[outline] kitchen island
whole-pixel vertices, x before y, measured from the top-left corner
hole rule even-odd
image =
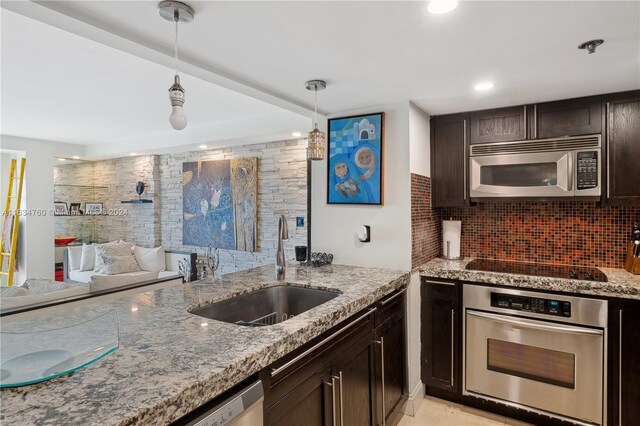
[[[106,302],[71,309],[64,315],[74,317],[79,322],[115,310],[119,317],[120,346],[113,354],[73,374],[35,385],[2,390],[0,394],[2,406],[0,421],[3,425],[46,424],[101,424],[105,425],[168,424],[239,383],[390,293],[409,284],[409,272],[333,265],[319,268],[289,267],[284,282],[291,285],[341,291],[339,296],[300,315],[272,326],[253,328],[211,320],[193,315],[189,311],[225,299],[266,287],[283,284],[276,280],[272,265],[226,275],[211,281],[197,282],[119,298]],[[3,325],[3,330],[19,327],[59,325],[60,314],[45,314],[39,317]]]

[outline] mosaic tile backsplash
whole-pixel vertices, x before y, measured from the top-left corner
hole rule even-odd
[[[412,268],[420,265],[438,256],[440,252],[441,228],[441,224],[438,212],[432,209],[431,200],[431,178],[411,173],[411,216],[412,238]]]
[[[592,202],[566,201],[562,202],[513,202],[482,204],[472,207],[451,207],[436,209],[438,217],[462,220],[462,256],[470,256],[494,259],[527,261],[545,263],[608,267],[619,268],[623,267],[626,245],[633,223],[640,220],[640,206],[602,206]]]

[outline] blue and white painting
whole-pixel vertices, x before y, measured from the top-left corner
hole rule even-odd
[[[382,180],[382,156],[384,121],[384,113],[329,119],[328,201],[329,204],[370,204],[381,205],[383,201]]]
[[[230,160],[183,162],[183,245],[204,246],[211,245],[215,248],[255,252],[257,247],[257,158],[242,158]]]

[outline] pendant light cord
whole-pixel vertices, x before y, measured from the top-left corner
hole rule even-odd
[[[316,129],[317,127],[317,86],[314,90],[315,97],[314,106],[314,122]]]
[[[178,75],[178,30],[179,12],[176,8],[174,11],[175,31],[174,49],[175,65],[175,74]]]

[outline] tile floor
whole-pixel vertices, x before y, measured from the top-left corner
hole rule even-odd
[[[509,418],[447,401],[431,397],[425,397],[416,414],[414,417],[404,416],[400,421],[399,426],[506,426],[526,426],[530,424]]]

